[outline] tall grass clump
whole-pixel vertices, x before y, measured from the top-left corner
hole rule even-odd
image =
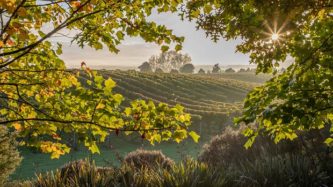
[[[94,186],[98,187],[107,186],[113,186],[116,182],[114,177],[115,175],[115,169],[111,168],[103,168],[97,167],[93,161],[86,159],[80,160],[71,162],[60,168],[60,169],[53,172],[49,172],[45,174],[41,174],[37,175],[37,179],[31,182],[32,186],[41,187],[45,187],[72,186],[89,187]]]
[[[169,168],[164,168],[161,166],[153,168],[143,167],[139,168],[135,168],[130,165],[125,164],[118,168],[105,168],[102,170],[90,162],[87,162],[88,165],[74,169],[66,170],[73,173],[64,173],[60,170],[38,175],[36,180],[23,182],[11,183],[11,186],[23,186],[50,187],[69,186],[78,187],[76,186],[85,187],[123,186],[126,187],[160,187],[197,186],[227,186],[228,180],[224,178],[224,173],[215,169],[211,169],[205,164],[189,158],[181,162],[173,165]],[[76,166],[77,161],[72,164],[68,164]]]

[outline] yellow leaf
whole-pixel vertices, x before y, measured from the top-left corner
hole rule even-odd
[[[194,141],[194,142],[198,143],[200,137],[196,132],[192,131],[190,132],[189,133],[190,137],[191,136]]]
[[[105,105],[101,103],[99,103],[96,107],[96,109],[101,109],[105,108]]]
[[[13,126],[14,127],[16,131],[21,131],[22,127],[21,124],[17,123],[14,123]]]
[[[27,15],[27,12],[25,8],[24,7],[20,7],[17,12],[18,15],[23,17]]]

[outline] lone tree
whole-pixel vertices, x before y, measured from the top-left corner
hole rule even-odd
[[[193,64],[187,64],[183,65],[180,69],[180,72],[183,73],[193,73],[195,68]]]
[[[216,64],[213,66],[212,73],[217,74],[215,73],[220,73],[221,72],[221,68],[220,68],[219,64]]]
[[[112,133],[129,132],[137,132],[143,137],[152,143],[171,138],[178,142],[187,137],[188,134],[197,140],[197,134],[187,132],[187,128],[190,123],[190,115],[184,112],[181,106],[170,107],[162,103],[156,105],[152,102],[148,102],[140,100],[134,101],[128,108],[119,107],[124,97],[112,91],[116,83],[110,78],[105,79],[95,71],[90,69],[85,62],[81,63],[82,70],[67,70],[63,61],[60,57],[62,53],[62,47],[60,43],[51,42],[50,38],[62,36],[72,30],[71,34],[72,42],[81,47],[88,46],[97,50],[106,47],[112,52],[118,53],[117,46],[124,40],[124,36],[139,37],[148,42],[154,42],[160,45],[163,51],[169,50],[168,44],[175,45],[176,50],[180,49],[184,38],[176,36],[167,28],[146,19],[155,8],[159,12],[175,12],[182,1],[123,1],[85,0],[63,1],[13,0],[0,1],[0,124],[17,131],[22,144],[40,149],[43,153],[51,153],[51,158],[56,158],[70,151],[66,141],[62,140],[62,133],[76,133],[80,141],[93,153],[99,153],[97,143],[105,140],[106,136]],[[146,124],[139,126],[135,124]],[[159,115],[160,111],[164,115]]]
[[[172,51],[162,52],[161,54],[157,55],[155,55],[149,58],[148,62],[152,67],[154,69],[160,68],[161,69],[165,72],[169,72],[173,69],[179,70],[181,66],[182,67],[185,64],[191,63],[191,57],[187,54],[182,54],[182,53],[171,50]]]
[[[198,74],[205,74],[205,72],[201,67],[200,70],[199,69]]]
[[[235,73],[236,72],[233,68],[229,68],[224,71],[227,73]]]
[[[245,101],[243,115],[235,122],[256,123],[256,128],[248,129],[245,133],[249,138],[247,146],[251,145],[256,136],[260,133],[269,134],[277,142],[284,139],[293,139],[297,137],[296,131],[308,131],[312,129],[332,128],[333,120],[333,62],[333,36],[332,1],[318,0],[294,1],[286,0],[272,1],[260,0],[252,1],[248,0],[240,1],[189,1],[183,10],[184,16],[196,21],[198,28],[205,30],[207,35],[215,41],[222,37],[228,39],[242,38],[242,42],[237,47],[238,51],[249,54],[250,62],[257,65],[257,73],[271,73],[275,76],[261,86],[256,88],[249,93]],[[286,61],[287,56],[294,60],[284,72],[278,73],[273,70]],[[331,131],[325,142],[331,146],[333,142],[333,131]]]
[[[150,64],[147,62],[145,62],[138,67],[141,72],[152,72],[152,68]]]

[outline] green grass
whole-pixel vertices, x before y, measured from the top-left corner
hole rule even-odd
[[[125,104],[134,99],[149,99],[158,102],[165,102],[171,105],[179,103],[185,106],[186,110],[194,116],[193,121],[193,129],[197,131],[201,136],[200,143],[196,144],[191,141],[186,141],[180,144],[173,142],[160,144],[153,147],[147,143],[142,144],[141,139],[137,137],[112,136],[110,140],[113,149],[103,147],[100,155],[91,155],[87,150],[73,151],[69,154],[55,160],[51,160],[49,155],[35,153],[30,150],[22,149],[21,152],[24,158],[21,165],[11,177],[13,179],[24,179],[34,177],[36,173],[53,170],[70,161],[91,156],[99,166],[105,166],[111,163],[118,164],[116,154],[124,155],[142,146],[146,149],[154,149],[161,150],[164,154],[177,161],[184,155],[197,156],[202,144],[210,139],[210,137],[219,133],[223,130],[226,122],[230,123],[230,118],[228,119],[227,114],[237,111],[241,108],[241,103],[246,95],[253,87],[258,86],[260,82],[267,77],[258,77],[251,73],[241,73],[214,75],[196,75],[174,74],[153,74],[130,71],[100,71],[106,77],[110,76],[118,83],[115,92],[123,94],[126,99]]]
[[[103,146],[101,150],[101,154],[92,154],[84,148],[81,147],[79,151],[73,151],[69,154],[63,156],[58,159],[50,159],[50,155],[39,153],[35,153],[30,150],[26,149],[21,149],[21,153],[24,157],[21,165],[17,168],[15,172],[11,177],[12,180],[19,179],[25,179],[34,178],[36,173],[45,173],[43,172],[54,170],[62,166],[67,162],[89,157],[95,160],[96,164],[99,166],[104,166],[119,165],[120,163],[117,157],[117,153],[124,157],[128,153],[135,150],[139,148],[149,149],[162,150],[164,154],[175,160],[179,160],[186,155],[196,156],[200,150],[202,143],[196,144],[190,141],[186,141],[179,144],[172,142],[168,142],[160,144],[153,146],[145,142],[143,144],[139,138],[134,140],[126,140],[122,137],[113,136],[111,144],[112,144],[112,148],[108,148]]]

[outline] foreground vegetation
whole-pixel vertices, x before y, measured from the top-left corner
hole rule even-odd
[[[274,186],[278,187],[283,186],[329,186],[333,185],[333,158],[331,154],[327,152],[328,147],[324,145],[315,148],[310,146],[319,146],[318,142],[313,142],[323,140],[322,133],[327,133],[327,131],[313,131],[309,134],[303,134],[304,138],[305,144],[299,141],[293,142],[287,141],[277,145],[270,141],[264,137],[259,138],[251,150],[246,150],[243,146],[247,139],[240,133],[245,127],[235,128],[228,127],[222,134],[215,137],[209,143],[204,146],[198,160],[188,157],[179,162],[175,162],[158,151],[154,151],[138,150],[130,153],[124,157],[120,166],[104,167],[97,167],[93,161],[88,159],[71,162],[63,166],[56,171],[38,175],[37,178],[29,181],[15,181],[7,183],[6,186],[42,186],[44,187],[63,186],[135,186],[216,186],[221,187],[226,186],[251,187],[257,186],[270,187]],[[312,149],[305,149],[305,146]]]

